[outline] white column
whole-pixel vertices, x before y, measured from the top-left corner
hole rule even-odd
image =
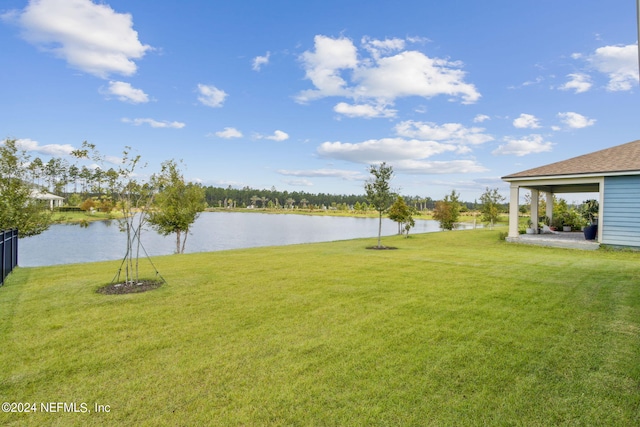
[[[552,220],[553,212],[553,193],[549,192],[544,192],[545,196],[546,204],[546,210],[545,214],[549,219],[550,222]]]
[[[598,243],[602,243],[602,239],[604,224],[604,213],[603,215],[604,207],[604,178],[601,178],[599,184],[599,203],[598,222],[598,226],[596,239]]]
[[[534,229],[537,229],[539,220],[539,191],[537,190],[531,189],[531,204],[530,208],[531,216],[531,220],[533,224]]]
[[[518,237],[519,233],[518,229],[519,229],[518,219],[519,211],[519,186],[512,183],[510,189],[509,221],[509,230],[508,237]]]

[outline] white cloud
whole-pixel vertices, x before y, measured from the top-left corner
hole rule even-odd
[[[490,120],[490,116],[482,114],[479,114],[475,116],[473,120],[474,123],[481,123],[485,121]]]
[[[221,107],[225,99],[228,95],[224,91],[219,89],[212,85],[198,84],[198,92],[201,96],[198,96],[198,100],[204,105],[211,107]]]
[[[288,180],[284,181],[284,183],[291,186],[302,187],[310,187],[314,185],[311,181],[304,179],[300,179],[298,180]]]
[[[284,141],[288,139],[289,139],[289,135],[287,133],[280,130],[276,130],[273,135],[263,137],[266,139],[277,141]]]
[[[422,140],[449,141],[448,142],[464,145],[469,144],[476,145],[491,141],[495,138],[484,133],[485,129],[477,127],[468,128],[458,123],[446,123],[442,125],[426,122],[418,122],[409,120],[401,122],[395,126],[395,130],[398,135],[409,138],[414,138]]]
[[[473,160],[432,161],[410,160],[392,162],[392,164],[394,171],[412,174],[454,174],[473,173],[486,172],[488,169],[479,164]]]
[[[168,128],[181,129],[187,125],[184,123],[175,121],[171,122],[165,121],[157,121],[153,119],[147,118],[139,118],[133,119],[123,118],[121,122],[132,124],[136,126],[141,126],[139,125],[147,124],[154,128]]]
[[[130,76],[135,73],[137,68],[135,60],[142,58],[151,47],[140,42],[137,33],[133,28],[132,16],[128,14],[118,13],[106,4],[96,4],[89,0],[31,0],[24,10],[10,15],[22,29],[22,37],[29,42],[46,51],[50,52],[63,59],[72,67],[105,79],[112,73]]]
[[[610,80],[606,88],[610,91],[625,91],[630,90],[637,85],[639,77],[638,72],[638,48],[637,43],[623,46],[605,46],[597,49],[593,54],[589,56],[588,60],[596,70],[607,75]]]
[[[466,104],[475,102],[481,97],[474,85],[464,82],[465,73],[460,70],[461,63],[438,58],[431,58],[421,52],[405,50],[390,56],[383,56],[403,49],[405,41],[398,39],[375,40],[365,37],[362,41],[365,49],[372,56],[359,58],[357,49],[351,40],[343,37],[335,39],[317,34],[314,40],[315,44],[314,51],[306,51],[300,58],[308,78],[316,89],[302,91],[296,98],[299,103],[330,96],[340,96],[356,100],[361,104],[365,100],[392,105],[396,98],[418,96],[429,98],[439,95],[445,95],[455,98],[460,98]]]
[[[354,171],[335,169],[316,169],[312,170],[278,170],[277,173],[287,176],[314,178],[338,178],[351,181],[354,180],[361,180],[366,179],[367,176],[363,173]]]
[[[362,66],[354,70],[354,80],[358,83],[354,90],[355,97],[368,97],[378,99],[385,99],[391,101],[400,97],[418,96],[429,98],[439,95],[462,98],[462,104],[470,104],[475,102],[481,97],[474,85],[463,82],[465,73],[457,68],[462,64],[438,58],[431,58],[418,51],[403,51],[394,56],[384,57],[376,60],[373,66]]]
[[[372,39],[366,36],[362,38],[361,42],[364,48],[365,49],[370,52],[373,57],[377,59],[383,54],[387,54],[404,49],[405,45],[405,40],[396,38],[382,40]]]
[[[350,92],[346,89],[347,83],[340,75],[340,70],[347,69],[353,69],[358,65],[357,54],[357,49],[349,39],[343,38],[334,39],[320,35],[316,35],[314,39],[315,47],[315,51],[311,52],[307,51],[302,54],[301,59],[305,68],[306,76],[318,90],[310,90],[304,91],[296,98],[300,102],[306,102],[311,100],[328,96],[346,96]]]
[[[523,113],[517,118],[513,122],[513,126],[517,128],[527,128],[531,129],[540,128],[539,119],[532,115]]]
[[[276,141],[284,141],[288,139],[289,139],[289,135],[287,133],[280,130],[276,130],[273,135],[264,135],[256,133],[253,137],[256,139],[266,139]]]
[[[483,172],[487,170],[469,155],[465,158],[432,159],[437,156],[453,156],[472,153],[470,146],[484,143],[493,140],[492,136],[483,133],[485,129],[479,128],[467,128],[460,124],[450,123],[439,125],[432,123],[409,121],[404,121],[395,126],[395,131],[399,136],[393,138],[373,139],[357,143],[346,143],[338,141],[322,143],[317,149],[317,154],[322,157],[363,164],[370,164],[386,162],[393,166],[395,171],[413,174],[459,173]]]
[[[370,140],[359,143],[325,142],[318,147],[317,151],[320,156],[325,157],[367,164],[385,161],[389,162],[394,161],[414,159],[423,159],[438,154],[455,151],[457,147],[451,144],[444,144],[434,141],[410,140],[406,140],[402,138],[385,138],[377,140]]]
[[[253,61],[252,68],[255,71],[260,71],[262,66],[269,64],[270,52],[268,51],[265,56],[256,56]]]
[[[566,112],[562,113],[558,113],[557,115],[562,122],[570,128],[575,129],[583,128],[591,126],[595,124],[596,120],[594,119],[590,119],[580,114],[573,112]]]
[[[133,88],[130,83],[123,82],[117,81],[109,81],[109,87],[104,93],[107,95],[112,95],[116,96],[119,101],[128,102],[136,104],[139,103],[145,103],[149,101],[148,95],[143,91],[139,89]]]
[[[553,143],[544,140],[541,135],[534,134],[523,138],[517,139],[506,137],[505,140],[506,144],[501,145],[491,153],[495,155],[514,155],[519,157],[535,153],[548,152],[552,150]]]
[[[239,138],[241,138],[243,135],[240,131],[235,128],[231,127],[225,127],[223,131],[221,131],[215,132],[215,136],[226,139]]]
[[[537,85],[543,82],[544,80],[544,78],[540,76],[539,76],[532,80],[526,81],[522,83],[522,86],[530,86]]]
[[[388,109],[382,104],[373,105],[369,104],[358,104],[354,105],[341,102],[334,106],[334,111],[340,114],[342,114],[348,117],[377,118],[383,117],[386,118],[392,118],[396,116],[397,110]]]
[[[573,73],[566,76],[570,78],[570,80],[559,88],[562,90],[574,90],[576,94],[585,92],[589,90],[592,86],[591,79],[589,75],[582,73]]]
[[[29,152],[36,152],[40,154],[51,156],[59,156],[70,155],[75,148],[69,144],[53,144],[41,145],[36,141],[27,138],[25,139],[20,139],[16,140],[16,147],[22,150]]]

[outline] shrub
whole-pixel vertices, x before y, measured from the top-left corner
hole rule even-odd
[[[93,199],[89,198],[80,204],[80,209],[84,211],[89,211],[95,207],[95,202]]]

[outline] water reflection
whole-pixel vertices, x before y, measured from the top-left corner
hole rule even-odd
[[[225,212],[203,212],[194,224],[186,244],[186,252],[201,252],[264,246],[272,246],[373,237],[377,236],[378,218],[366,218]],[[125,233],[120,232],[118,221],[100,221],[91,223],[85,228],[75,225],[56,224],[40,235],[19,240],[19,265],[24,267],[123,259],[126,243]],[[164,237],[151,230],[142,233],[142,242],[149,256],[165,255],[175,253],[175,236]],[[438,221],[417,220],[411,234],[440,231]],[[382,234],[386,236],[397,234],[397,224],[389,219],[383,219]]]

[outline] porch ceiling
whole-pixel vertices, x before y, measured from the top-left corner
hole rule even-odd
[[[538,183],[529,185],[524,183],[520,186],[523,188],[534,189],[542,192],[559,193],[576,193],[599,192],[599,183],[568,184],[544,185]]]

